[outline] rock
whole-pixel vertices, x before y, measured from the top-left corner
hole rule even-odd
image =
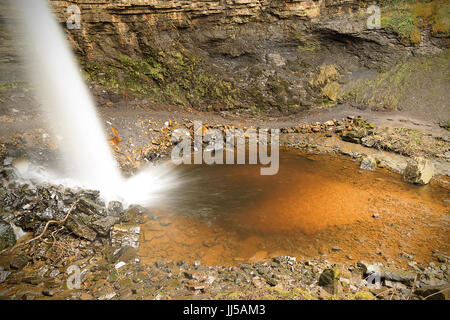
[[[96,215],[107,216],[105,208],[99,205],[93,201],[89,199],[85,198],[80,198],[78,203],[76,207],[77,208],[77,212],[81,212],[88,215]]]
[[[116,296],[116,292],[112,291],[112,289],[108,290],[104,290],[101,295],[98,295],[97,299],[100,300],[110,300]]]
[[[265,279],[267,283],[268,284],[273,287],[277,286],[278,285],[278,281],[274,278],[272,278],[266,277]]]
[[[16,240],[18,240],[20,239],[27,234],[27,233],[23,231],[20,227],[17,226],[16,227],[14,223],[10,223],[10,224],[13,229],[15,236]]]
[[[121,247],[119,252],[117,255],[121,261],[128,262],[135,260],[137,256],[137,252],[136,249],[130,246],[123,246],[125,247]]]
[[[258,251],[249,259],[249,260],[253,262],[260,262],[265,260],[266,258],[267,260],[267,252],[262,250]]]
[[[10,224],[2,220],[0,220],[0,251],[13,246],[16,242],[16,239],[14,231]]]
[[[362,291],[354,294],[351,298],[351,299],[356,300],[374,300],[375,298],[373,294],[367,291]]]
[[[130,299],[132,297],[133,293],[131,288],[125,288],[119,291],[119,295],[120,299]]]
[[[366,128],[354,128],[354,129],[348,132],[344,132],[341,137],[344,141],[360,144],[361,143],[361,139],[367,136],[368,134],[368,132]]]
[[[433,254],[436,258],[438,262],[445,263],[449,260],[449,257],[439,252],[435,251],[434,253],[433,251]]]
[[[82,238],[84,238],[91,241],[94,241],[97,236],[96,232],[86,225],[86,223],[83,219],[83,217],[77,216],[73,216],[69,217],[65,225],[71,231],[76,235]]]
[[[108,216],[97,220],[92,223],[92,227],[99,235],[104,236],[109,236],[109,233],[114,224],[118,223],[119,222],[119,218],[115,216]]]
[[[425,300],[449,300],[450,298],[450,286],[449,288],[447,284],[443,286],[426,286],[416,289],[415,292],[418,295],[423,297],[424,298],[428,298]]]
[[[11,269],[21,270],[22,269],[26,266],[28,262],[28,258],[22,255],[18,255],[20,256],[14,256],[14,257],[10,265]]]
[[[131,205],[127,210],[122,213],[121,218],[121,222],[130,222],[143,215],[150,215],[150,214],[149,210],[139,205]]]
[[[124,223],[114,225],[111,231],[111,244],[114,246],[130,246],[136,249],[139,247],[140,226],[136,224]]]
[[[121,216],[124,210],[123,211],[123,206],[121,202],[117,201],[111,201],[108,203],[107,212],[108,216],[119,217]]]
[[[170,218],[166,217],[162,217],[158,219],[159,224],[164,227],[169,226],[173,223],[172,222]]]
[[[360,169],[372,171],[375,171],[377,164],[376,160],[372,157],[370,156],[366,156],[362,158],[360,166]]]
[[[335,280],[339,279],[339,271],[336,269],[325,269],[321,274],[319,278],[319,283],[318,281],[319,286],[325,287],[332,286],[335,284]]]
[[[274,53],[269,53],[271,54],[267,54],[267,61],[277,67],[285,66],[286,65],[286,61],[280,54]]]
[[[328,83],[322,89],[322,93],[324,97],[326,97],[332,101],[334,101],[334,102],[338,100],[340,87],[339,83],[337,81],[333,81]]]
[[[52,278],[53,278],[59,275],[60,273],[61,272],[57,269],[52,270],[49,274],[49,277]]]
[[[30,276],[22,279],[22,282],[34,285],[38,285],[38,284],[42,283],[42,277],[36,276]]]
[[[51,289],[44,289],[42,292],[43,295],[51,297],[58,293],[59,291],[59,289],[55,288]]]
[[[370,275],[378,272],[381,278],[388,280],[406,283],[409,283],[413,281],[415,277],[415,274],[407,271],[388,268],[380,266],[374,265],[367,265],[367,268],[365,272],[366,275]]]
[[[80,297],[81,300],[93,300],[94,298],[93,296],[87,293],[82,293]]]
[[[374,146],[376,142],[374,137],[372,136],[366,136],[361,139],[361,144],[367,147],[372,147]]]
[[[394,288],[398,290],[406,291],[407,289],[407,287],[403,284],[399,282],[394,282],[389,280],[385,280],[384,283],[385,286],[389,288]]]
[[[403,175],[406,180],[411,183],[422,185],[428,184],[433,176],[434,172],[434,165],[430,160],[419,157],[414,158],[409,160],[405,169]]]
[[[11,273],[10,271],[0,271],[0,283],[4,282]]]

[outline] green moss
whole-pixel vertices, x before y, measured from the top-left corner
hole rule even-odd
[[[7,83],[1,83],[0,86],[0,94],[4,94],[5,93],[11,89],[16,88],[22,83],[19,82],[11,82]]]
[[[398,34],[401,40],[406,43],[411,44],[416,44],[420,43],[420,32],[414,23],[414,20],[410,10],[407,8],[396,8],[396,9],[386,13],[382,15],[381,24],[383,28],[389,29]]]
[[[348,300],[374,300],[375,298],[372,293],[365,291],[361,291],[363,292],[358,292],[354,294],[351,294],[348,298]]]
[[[249,87],[248,91],[249,97],[250,95],[251,101],[255,104],[251,107],[257,110],[263,110],[269,107],[270,106],[270,102],[268,101],[264,95],[262,89],[256,84],[254,84]]]
[[[221,80],[213,74],[202,69],[203,65],[201,58],[186,50],[173,48],[172,50],[153,52],[146,52],[142,58],[133,58],[124,54],[120,54],[117,60],[104,62],[81,60],[87,80],[97,83],[115,92],[129,91],[139,96],[149,97],[159,102],[171,103],[183,106],[192,106],[211,105],[223,108],[231,108],[235,106],[239,91],[233,87],[231,83]]]

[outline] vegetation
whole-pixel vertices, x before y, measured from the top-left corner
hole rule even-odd
[[[117,93],[125,91],[135,94],[149,97],[157,101],[179,105],[184,107],[191,106],[206,106],[221,109],[235,107],[239,91],[233,87],[231,83],[219,79],[211,72],[202,69],[202,59],[186,50],[173,48],[174,50],[145,53],[143,58],[133,58],[124,54],[120,55],[117,60],[97,62],[97,61],[82,60],[87,79]]]
[[[417,0],[385,0],[381,18],[382,27],[389,29],[398,34],[402,41],[407,44],[418,45],[421,41],[421,29],[427,27],[431,27],[433,35],[450,37],[450,3],[445,0],[435,0],[431,1]]]
[[[399,108],[407,107],[407,103],[422,103],[437,105],[442,104],[442,95],[439,88],[448,81],[450,74],[450,50],[446,50],[439,54],[432,56],[418,56],[406,58],[400,61],[394,66],[388,70],[380,70],[375,79],[356,82],[345,93],[346,99],[352,99],[359,103],[364,104],[376,109],[385,110],[395,110]],[[420,95],[420,101],[412,101],[413,97],[412,93],[416,92],[423,88],[429,88]],[[436,84],[430,87],[430,83]]]

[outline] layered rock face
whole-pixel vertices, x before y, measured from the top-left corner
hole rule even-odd
[[[371,15],[366,8],[377,1],[359,0],[317,1],[279,0],[230,0],[208,1],[119,0],[113,1],[99,0],[60,1],[50,0],[53,10],[64,27],[76,11],[67,11],[70,6],[76,5],[80,10],[80,29],[66,29],[70,42],[79,56],[88,80],[99,84],[109,92],[128,93],[164,104],[171,104],[202,109],[252,108],[256,110],[279,110],[283,112],[292,112],[319,105],[336,104],[345,94],[345,83],[355,78],[364,78],[377,69],[390,64],[418,49],[406,47],[393,35],[381,30],[368,29],[367,20]],[[114,98],[109,97],[99,97],[99,103],[106,103]]]

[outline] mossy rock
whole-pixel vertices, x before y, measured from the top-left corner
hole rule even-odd
[[[339,270],[335,269],[325,269],[321,274],[319,278],[319,283],[318,281],[319,286],[326,287],[335,285],[333,284],[336,282],[334,281],[339,279],[340,274]]]
[[[325,87],[322,90],[323,95],[332,101],[336,102],[338,100],[339,96],[339,92],[340,86],[338,82],[334,81],[333,82],[327,83]]]
[[[14,231],[10,224],[2,220],[0,220],[0,251],[8,248],[13,246],[16,242],[16,238],[14,232]]]

